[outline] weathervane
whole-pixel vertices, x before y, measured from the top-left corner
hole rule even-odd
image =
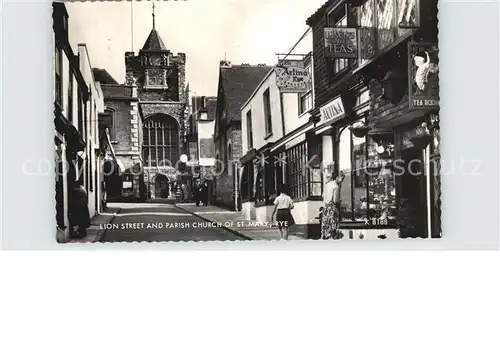
[[[152,2],[153,8],[152,12],[153,24],[153,29],[155,29],[155,4],[154,0]]]

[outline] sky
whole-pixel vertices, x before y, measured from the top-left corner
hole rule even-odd
[[[247,63],[253,65],[261,63],[273,65],[277,62],[277,53],[286,53],[300,38],[308,28],[305,22],[326,0],[189,0],[185,1],[155,1],[156,27],[167,48],[175,54],[182,52],[186,54],[186,76],[192,93],[197,95],[216,96],[219,68],[219,61],[225,58],[235,64]],[[152,28],[152,1],[147,1],[108,1],[104,2],[80,2],[66,3],[69,15],[69,32],[70,42],[75,50],[78,43],[86,43],[92,66],[105,69],[121,84],[125,79],[125,69],[124,52],[133,50],[137,53],[142,47]],[[312,37],[309,33],[292,53],[305,54],[312,50]]]

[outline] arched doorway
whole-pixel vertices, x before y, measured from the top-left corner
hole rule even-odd
[[[159,174],[155,177],[154,188],[155,198],[167,198],[169,195],[169,182],[168,178],[164,175],[163,174]]]

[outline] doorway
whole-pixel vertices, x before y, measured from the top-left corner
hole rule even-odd
[[[401,205],[399,218],[406,223],[405,228],[400,235],[403,237],[418,237],[427,238],[427,210],[425,163],[424,162],[423,151],[414,147],[402,150],[402,158],[405,167],[404,172],[401,177]]]
[[[169,184],[168,179],[165,175],[159,174],[158,174],[155,179],[155,198],[168,198],[169,194]]]

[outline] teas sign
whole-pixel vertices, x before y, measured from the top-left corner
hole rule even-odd
[[[324,30],[325,52],[325,57],[332,58],[357,58],[358,52],[357,32],[356,28],[334,27],[325,27]]]
[[[276,76],[276,83],[281,93],[304,93],[311,90],[311,73],[309,69],[304,67],[302,61],[294,60],[280,60],[275,70]]]
[[[435,109],[439,107],[439,69],[438,46],[434,43],[421,43],[411,42],[408,44],[409,64],[409,109]]]

